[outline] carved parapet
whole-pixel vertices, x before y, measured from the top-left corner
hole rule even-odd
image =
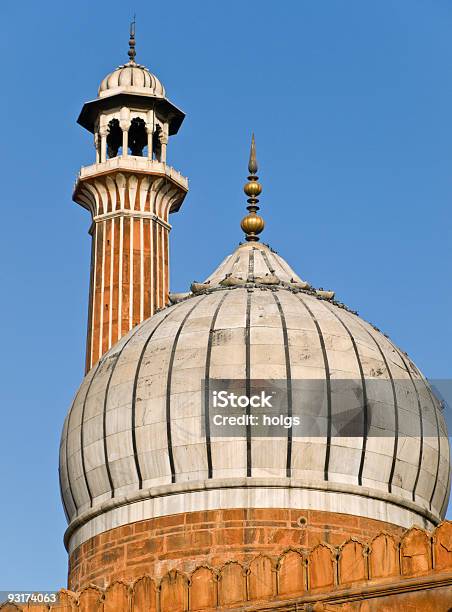
[[[398,541],[386,532],[380,533],[368,543],[351,537],[336,548],[322,542],[310,550],[294,548],[285,549],[278,557],[257,554],[246,564],[231,560],[218,567],[199,565],[189,573],[173,568],[159,577],[144,575],[132,581],[114,581],[104,589],[91,585],[76,593],[62,590],[59,603],[49,607],[32,606],[33,612],[48,610],[52,612],[114,612],[123,610],[131,612],[213,612],[220,607],[224,610],[267,610],[270,601],[272,610],[288,612],[342,610],[346,612],[362,610],[400,610],[406,596],[414,609],[447,610],[450,605],[452,582],[452,522],[446,521],[437,527],[432,533],[416,527],[407,530]],[[0,608],[0,612],[15,612],[28,610],[27,606],[5,603]],[[376,607],[359,607],[367,601],[375,602]]]

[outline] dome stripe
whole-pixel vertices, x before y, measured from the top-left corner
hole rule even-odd
[[[93,498],[87,475],[85,461],[84,433],[85,419],[85,414],[87,399],[93,382],[95,378],[100,366],[104,361],[102,358],[97,364],[95,368],[94,372],[90,380],[83,404],[81,417],[80,446],[82,469],[83,476],[89,498],[90,504],[91,508],[93,504]]]
[[[367,442],[368,412],[368,405],[367,392],[363,368],[354,336],[353,336],[345,322],[341,318],[330,306],[323,302],[325,308],[331,312],[343,326],[347,333],[352,343],[359,369],[363,393],[363,436],[362,434],[363,442],[358,477],[358,484],[362,486],[362,476],[366,452]]]
[[[75,513],[77,513],[77,506],[75,502],[71,483],[69,467],[68,447],[69,429],[69,424],[73,407],[79,392],[77,392],[70,409],[68,415],[66,426],[65,446],[64,450],[66,469],[67,485],[67,489],[70,495],[70,499],[74,508]],[[63,436],[64,434],[64,426],[63,428]]]
[[[232,275],[236,266],[240,260],[240,255],[238,255],[233,263],[230,271],[231,275]]]
[[[206,442],[206,450],[208,470],[208,477],[209,479],[213,478],[213,471],[211,449],[210,424],[209,403],[210,381],[210,370],[213,334],[215,330],[215,327],[219,312],[226,298],[230,293],[226,291],[217,305],[210,325],[206,357],[204,389],[205,426]]]
[[[432,405],[435,416],[438,447],[435,482],[433,488],[429,503],[430,509],[431,509],[438,482],[439,469],[441,453],[441,437],[439,427],[437,408],[435,399],[424,377],[410,360],[410,364],[415,371],[419,374],[419,378],[422,382],[428,393],[432,402]],[[404,364],[411,379],[413,380],[408,365],[399,348],[388,338],[388,341],[394,349],[400,356]],[[423,444],[423,433],[422,412],[419,399],[419,406],[421,425],[422,426],[421,433],[421,444]],[[446,493],[445,500],[448,501],[447,489],[450,483],[450,468],[448,471],[448,484],[446,487]],[[444,501],[440,510],[440,515],[444,512]],[[416,486],[413,492],[414,496],[419,478],[417,476],[416,481]],[[419,462],[419,473],[421,470],[421,466]]]
[[[448,469],[448,475],[446,487],[445,495],[442,506],[440,512],[441,517],[444,517],[446,513],[447,508],[450,495],[451,475],[451,469]],[[447,440],[448,448],[448,452],[449,462],[450,460],[450,445],[449,436],[445,439]]]
[[[205,295],[200,298],[191,308],[184,317],[176,333],[172,347],[168,370],[166,394],[166,410],[167,432],[167,440],[168,456],[170,464],[171,474],[171,482],[176,483],[176,476],[174,458],[172,444],[171,417],[171,385],[172,373],[178,341],[183,328],[186,322],[197,306],[203,302],[208,295]]]
[[[439,428],[439,424],[436,403],[434,397],[430,388],[425,382],[425,378],[422,378],[427,390],[431,400],[434,412],[436,424],[437,434],[437,439],[438,447],[437,458],[436,475],[433,488],[430,499],[429,504],[430,510],[432,507],[433,500],[435,495],[438,482],[439,470],[440,465],[441,447],[441,437]]]
[[[70,515],[67,508],[63,493],[62,481],[61,472],[61,467],[59,467],[58,472],[59,477],[60,497],[62,502],[65,515],[67,521],[68,523],[70,519]]]
[[[254,251],[253,249],[249,251],[248,268],[248,276],[247,280],[249,281],[253,281],[254,279]]]
[[[109,390],[114,373],[119,360],[124,350],[132,339],[133,339],[142,327],[145,322],[144,320],[141,324],[136,327],[134,331],[124,343],[118,352],[111,368],[109,376],[107,381],[104,399],[103,412],[103,441],[105,464],[108,479],[111,490],[111,498],[115,497],[115,488],[110,468],[110,464],[108,456],[107,436],[106,431]]]
[[[246,359],[245,364],[246,393],[247,397],[251,397],[251,383],[250,379],[251,361],[250,332],[251,306],[251,301],[252,291],[248,290],[247,294],[246,315],[245,338]],[[251,408],[249,403],[246,409],[247,418],[246,433],[247,470],[247,477],[251,477],[252,473],[251,433],[251,428],[249,416],[251,413]]]
[[[146,350],[152,338],[157,330],[173,311],[172,308],[156,325],[144,343],[137,365],[134,380],[132,395],[131,418],[132,423],[131,428],[132,440],[132,444],[134,455],[134,459],[139,487],[140,490],[142,487],[142,475],[138,455],[136,437],[136,406],[137,388],[140,371]]]
[[[274,274],[275,272],[274,268],[271,266],[266,252],[265,251],[261,251],[261,254],[268,269],[270,273],[270,274]]]
[[[59,454],[59,468],[58,470],[59,478],[60,494],[63,505],[64,510],[67,521],[69,522],[70,516],[66,502],[63,492],[63,481],[62,468],[65,467],[66,469],[66,483],[68,479],[67,476],[68,476],[67,463],[65,466],[62,459],[66,449],[64,447],[64,442],[67,441],[67,424],[68,418],[66,418],[63,425],[62,438],[60,443]]]
[[[372,338],[383,360],[390,379],[393,397],[394,407],[394,442],[393,455],[388,486],[388,492],[391,493],[398,451],[399,431],[399,415],[397,397],[394,380],[386,357],[380,345],[374,336],[360,321],[356,316],[355,320],[366,333]]]
[[[332,405],[331,380],[328,357],[324,337],[317,318],[301,296],[299,293],[298,295],[299,300],[311,317],[313,321],[317,331],[324,361],[326,385],[327,389],[327,438],[324,471],[324,480],[328,482],[329,476],[329,464],[331,449],[331,438],[332,416]]]
[[[276,292],[273,295],[275,301],[280,315],[283,335],[285,357],[287,389],[287,416],[292,417],[293,410],[292,409],[292,383],[291,366],[289,346],[287,327],[284,311],[283,310],[279,298]],[[292,452],[292,429],[290,426],[287,431],[287,450],[286,471],[286,475],[289,479],[291,476]]]
[[[70,410],[68,415],[67,430],[65,450],[67,471],[68,488],[74,507],[76,514],[78,511],[78,507],[75,501],[71,479],[69,467],[68,443],[70,432],[70,423],[74,407],[79,396],[83,383],[82,383],[77,392],[75,396]],[[81,447],[80,452],[83,456],[83,448]]]
[[[432,508],[432,504],[433,500],[436,490],[438,480],[440,460],[440,456],[441,444],[440,442],[441,438],[439,430],[439,426],[436,403],[431,391],[424,377],[418,370],[410,361],[410,363],[418,374],[430,397],[435,417],[437,433],[437,437],[438,449],[437,456],[436,475],[429,503],[430,510]],[[401,357],[404,363],[406,363],[404,358],[402,357],[401,352],[388,337],[388,340],[393,347],[398,353]],[[422,429],[421,440],[423,440],[423,431]],[[451,476],[449,474],[448,478]],[[417,487],[417,481],[416,484]]]
[[[272,258],[276,263],[278,265],[282,272],[282,278],[286,277],[287,275],[287,273],[282,264],[282,258],[279,257],[276,253],[272,253]]]
[[[417,399],[418,408],[420,424],[420,437],[419,435],[420,443],[419,456],[416,476],[413,488],[412,496],[412,500],[415,501],[416,492],[421,470],[423,454],[423,434],[424,436],[423,427],[422,410],[419,392],[409,367],[401,351],[388,339],[389,343],[397,353],[401,359],[413,385]]]

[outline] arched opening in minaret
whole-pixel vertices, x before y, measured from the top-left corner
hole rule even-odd
[[[145,147],[147,146],[147,134],[144,120],[140,118],[134,118],[131,122],[128,137],[128,142],[131,156],[143,156]]]
[[[155,160],[161,161],[161,153],[162,149],[161,145],[161,141],[160,139],[162,134],[162,130],[160,126],[158,124],[154,133],[153,144],[153,156]]]
[[[108,158],[116,157],[122,148],[122,131],[118,119],[113,119],[108,123],[107,146],[107,152]]]

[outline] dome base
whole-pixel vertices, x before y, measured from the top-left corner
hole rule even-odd
[[[79,590],[92,583],[102,588],[117,580],[128,582],[144,575],[149,575],[157,581],[169,571],[175,569],[189,574],[197,567],[203,565],[219,567],[229,561],[236,561],[245,565],[259,554],[266,554],[276,560],[287,549],[305,550],[314,548],[317,544],[325,543],[333,547],[339,546],[352,537],[368,543],[377,535],[383,531],[397,538],[403,533],[403,528],[386,522],[344,514],[311,510],[267,508],[245,509],[241,508],[184,513],[141,521],[115,528],[87,540],[70,555],[68,589]]]

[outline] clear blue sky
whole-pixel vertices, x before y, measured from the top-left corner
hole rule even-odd
[[[161,77],[171,100],[188,114],[179,135],[169,142],[169,162],[190,178],[190,193],[180,213],[172,218],[171,261],[173,290],[186,290],[192,280],[204,278],[241,238],[239,222],[244,213],[243,185],[251,130],[255,131],[263,186],[262,211],[268,225],[263,237],[314,285],[335,289],[339,298],[390,335],[430,377],[450,377],[452,344],[451,221],[452,193],[452,5],[449,0],[285,0],[281,2],[234,0],[218,2],[176,0],[172,2],[99,0],[2,2],[0,28],[2,97],[1,101],[1,302],[2,342],[0,402],[1,418],[0,589],[54,589],[66,584],[67,558],[62,542],[65,523],[59,497],[57,470],[59,437],[64,416],[83,374],[89,267],[88,213],[71,202],[71,192],[77,169],[94,161],[93,138],[75,123],[83,102],[94,98],[102,76],[127,59],[128,21],[137,12],[137,59]]]

